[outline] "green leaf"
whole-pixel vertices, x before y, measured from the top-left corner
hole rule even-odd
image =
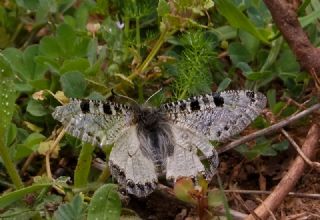
[[[257,139],[257,144],[251,149],[249,149],[247,145],[241,145],[235,149],[237,150],[237,151],[243,154],[250,160],[252,160],[261,155],[266,156],[273,156],[277,155],[277,151],[272,148],[271,145],[271,141],[266,139],[263,137]]]
[[[285,49],[281,51],[280,56],[275,63],[275,65],[277,69],[278,72],[283,73],[296,73],[300,72],[300,66],[297,61],[295,56],[292,51],[288,48],[285,48]]]
[[[307,15],[303,17],[299,18],[299,20],[301,24],[302,27],[305,27],[317,21],[318,18],[319,20],[320,14],[320,10],[316,10]]]
[[[51,183],[47,183],[45,184],[35,184],[31,186],[27,187],[5,194],[0,197],[0,208],[4,208],[9,205],[17,201],[20,201],[24,196],[28,194],[42,189],[47,187],[51,186]]]
[[[233,63],[235,65],[240,62],[244,62],[247,63],[251,61],[252,61],[252,56],[250,52],[240,43],[236,42],[234,42],[230,44],[228,48],[228,52]]]
[[[162,17],[170,13],[170,7],[167,1],[163,0],[159,0],[158,6],[157,8],[158,16],[161,17]]]
[[[181,200],[187,202],[195,204],[197,203],[193,197],[192,197],[191,193],[194,189],[194,185],[192,179],[190,178],[182,178],[177,181],[176,182],[174,186],[174,192],[176,197]]]
[[[2,134],[7,134],[7,130],[9,129],[14,110],[16,97],[16,93],[13,81],[12,75],[12,71],[9,65],[6,61],[3,56],[0,56],[0,106],[1,104],[0,113],[0,133],[3,138],[4,136],[4,140],[3,145],[6,141],[6,135]]]
[[[30,99],[29,101],[26,109],[31,115],[39,117],[43,116],[48,114],[48,110],[42,105],[40,101],[37,101],[33,99]]]
[[[78,188],[82,187],[86,187],[91,166],[92,158],[92,153],[95,147],[90,144],[86,143],[85,142],[82,146],[80,154],[75,171],[74,176],[74,186]]]
[[[260,41],[255,37],[251,34],[245,31],[239,30],[239,36],[241,40],[241,42],[247,50],[251,55],[252,57],[256,57],[255,56],[257,52],[260,48]]]
[[[245,75],[248,80],[252,80],[253,81],[266,79],[272,76],[274,74],[271,72],[265,71],[267,72],[249,72],[245,73]]]
[[[15,155],[15,160],[18,160],[27,156],[38,149],[40,142],[44,141],[46,138],[45,136],[39,133],[31,133],[23,142],[22,144],[18,144],[17,149]]]
[[[20,188],[23,187],[23,184],[15,165],[12,160],[9,150],[6,145],[8,142],[8,131],[11,125],[11,122],[14,110],[16,97],[16,93],[13,81],[13,74],[9,64],[5,58],[0,53],[0,106],[1,104],[0,113],[0,156],[2,160],[4,166],[5,166],[8,173],[16,188]]]
[[[40,47],[39,47],[41,54],[49,58],[56,58],[60,57],[62,53],[62,49],[61,49],[59,44],[56,38],[51,36],[49,37],[43,37],[40,42]]]
[[[111,184],[106,184],[102,186],[95,192],[89,205],[88,212],[88,220],[102,219],[109,220],[117,220],[120,218],[121,208],[121,203],[117,190],[117,185]]]
[[[80,71],[85,71],[90,65],[88,60],[84,58],[75,58],[67,60],[63,63],[63,64],[60,70],[60,74],[67,73],[65,72],[77,71],[82,72]]]
[[[17,4],[18,5],[23,8],[30,10],[34,10],[34,9],[38,8],[39,2],[40,1],[34,0],[27,1],[25,0],[16,0]]]
[[[271,109],[274,114],[278,114],[284,107],[286,104],[286,103],[280,101],[276,103],[272,108],[273,109]]]
[[[209,31],[212,32],[217,36],[219,41],[223,41],[232,39],[236,38],[237,34],[237,29],[231,26],[227,25],[219,27],[213,29]]]
[[[278,143],[274,144],[272,144],[271,147],[277,151],[283,151],[288,149],[289,144],[288,140],[285,140]]]
[[[208,204],[210,207],[214,207],[221,206],[224,204],[225,200],[224,196],[223,191],[219,190],[215,190],[213,191],[209,191],[208,196]]]
[[[79,220],[84,219],[83,206],[84,206],[82,197],[78,194],[79,195],[76,195],[70,203],[60,205],[58,209],[54,212],[54,216],[53,219],[58,220]]]
[[[76,38],[76,34],[74,29],[70,26],[66,24],[63,24],[59,26],[57,30],[57,34],[56,39],[62,50],[65,57],[70,57],[71,54],[73,54],[75,48]]]
[[[227,19],[231,26],[244,30],[250,33],[254,36],[259,39],[263,42],[269,44],[268,39],[264,36],[266,36],[266,33],[264,33],[256,28],[254,24],[229,0],[216,0],[215,2],[218,10],[220,14],[224,16]]]
[[[230,78],[225,78],[219,85],[217,91],[218,92],[225,90],[226,90],[228,86],[229,86],[232,81]]]
[[[271,46],[271,50],[269,52],[268,56],[260,70],[262,72],[263,72],[272,66],[272,65],[276,60],[280,51],[283,42],[283,38],[281,37],[280,37],[277,39],[272,41]]]
[[[6,60],[10,65],[13,71],[19,73],[19,77],[22,77],[20,78],[25,79],[26,77],[22,74],[20,75],[20,73],[25,73],[24,72],[23,57],[22,59],[23,54],[21,51],[15,48],[8,48],[3,51],[2,52]]]
[[[3,53],[7,59],[11,66],[13,70],[19,77],[21,79],[25,82],[27,82],[30,80],[43,78],[45,72],[47,68],[47,67],[40,63],[35,62],[35,58],[39,53],[39,46],[37,45],[31,45],[24,50],[24,53],[19,50],[14,48],[9,48],[3,51]]]
[[[9,128],[8,131],[7,139],[6,142],[7,140],[6,146],[10,146],[14,141],[16,139],[17,133],[17,126],[13,123],[11,123]]]
[[[79,98],[84,96],[86,88],[86,82],[83,74],[79,72],[68,72],[61,76],[60,81],[62,88],[66,96],[75,98]]]
[[[274,89],[269,89],[267,93],[268,102],[269,106],[271,109],[275,106],[276,102],[276,90]]]

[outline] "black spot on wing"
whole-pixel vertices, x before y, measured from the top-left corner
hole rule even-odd
[[[103,106],[103,110],[105,114],[111,115],[112,113],[111,107],[109,103],[104,103]]]
[[[223,107],[224,103],[224,98],[219,95],[221,94],[217,93],[214,93],[213,96],[214,102],[217,107]]]
[[[200,109],[200,105],[198,100],[192,100],[190,104],[191,111],[201,110]]]
[[[248,91],[247,90],[246,95],[250,100],[251,102],[255,102],[255,98],[254,97],[255,95],[253,91]]]
[[[179,105],[180,110],[182,111],[186,110],[186,103],[182,101],[181,101]]]
[[[84,113],[85,114],[90,112],[90,107],[89,100],[82,100],[80,104],[80,108],[83,114]]]

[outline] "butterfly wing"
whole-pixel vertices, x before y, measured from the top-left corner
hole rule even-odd
[[[203,95],[172,103],[168,103],[161,106],[162,110],[167,113],[172,122],[182,128],[188,128],[201,134],[208,138],[210,140],[224,141],[240,132],[252,122],[260,113],[266,105],[266,98],[262,93],[246,90],[241,90],[237,91],[227,91]]]
[[[83,141],[96,145],[110,145],[129,127],[133,119],[133,113],[129,107],[125,105],[108,102],[89,100],[83,100],[73,99],[69,104],[57,107],[53,113],[53,118],[61,122],[64,126],[67,132]]]
[[[205,174],[209,180],[215,174],[218,163],[218,155],[216,151],[212,146],[207,138],[198,134],[187,128],[183,128],[176,125],[171,126],[174,142],[174,151],[172,155],[167,158],[167,167],[166,178],[169,180],[176,180],[180,177],[196,177],[200,173]],[[208,160],[210,168],[209,171],[206,171],[197,154],[198,148],[204,156],[205,155]]]
[[[139,140],[137,134],[137,130],[135,125],[133,125],[122,134],[116,141],[110,155],[109,162],[109,166],[113,177],[115,177],[120,184],[126,187],[127,192],[135,195],[138,197],[145,197],[151,193],[156,187],[157,181],[157,177],[154,165],[151,159],[146,157],[143,153],[141,149]]]

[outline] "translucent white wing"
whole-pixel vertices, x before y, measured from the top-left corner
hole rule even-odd
[[[169,156],[167,159],[167,165],[166,178],[169,180],[176,180],[181,177],[195,177],[199,174],[205,174],[209,180],[215,174],[218,163],[218,155],[216,151],[212,146],[207,138],[194,132],[187,128],[183,128],[176,125],[172,125],[172,130],[174,142],[175,143],[173,155]],[[208,159],[209,165],[209,170],[206,171],[198,156],[198,148],[204,156]]]
[[[237,91],[227,91],[203,95],[190,98],[186,100],[165,104],[160,107],[162,111],[167,112],[168,116],[172,121],[176,125],[187,128],[206,136],[210,140],[224,141],[232,136],[237,134],[250,124],[260,113],[266,105],[266,98],[262,93],[246,90],[241,90]]]
[[[116,141],[110,155],[109,162],[109,166],[113,177],[123,186],[125,186],[128,193],[136,195],[138,197],[145,197],[149,194],[156,188],[157,182],[157,176],[155,171],[155,167],[151,159],[146,157],[141,150],[140,145],[139,139],[138,139],[136,126],[134,125],[125,131]]]
[[[64,125],[67,132],[83,141],[96,145],[108,145],[113,143],[130,125],[133,119],[133,114],[130,108],[125,105],[108,102],[89,100],[81,100],[73,99],[69,104],[57,107],[53,113],[53,118],[59,121]]]

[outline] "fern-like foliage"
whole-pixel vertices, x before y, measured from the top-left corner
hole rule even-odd
[[[181,41],[184,47],[181,57],[177,64],[177,74],[175,82],[173,85],[174,96],[178,99],[182,99],[192,95],[211,91],[212,77],[209,70],[210,63],[214,62],[216,54],[213,50],[214,43],[212,39],[206,37],[204,32],[196,31],[198,32],[190,32],[182,36]]]

